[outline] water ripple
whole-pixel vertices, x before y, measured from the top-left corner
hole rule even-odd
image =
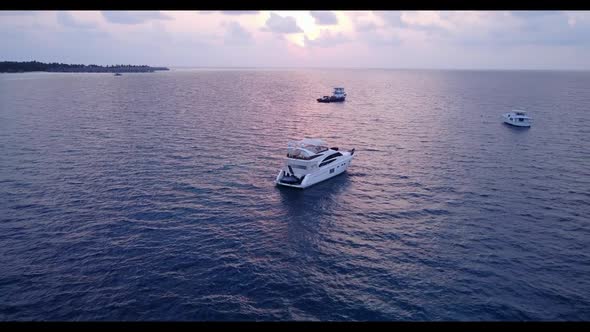
[[[588,101],[590,77],[587,73],[351,70],[336,71],[304,70],[181,70],[147,75],[41,74],[0,75],[0,320],[588,320],[590,311],[590,257],[589,160]],[[349,172],[303,191],[275,187],[273,181],[283,160],[286,141],[306,137],[323,137],[333,146],[357,149]],[[534,127],[523,131],[502,124],[498,115],[517,105],[526,105],[536,119]],[[350,97],[344,104],[318,104],[314,99],[330,90],[335,81],[347,88]]]

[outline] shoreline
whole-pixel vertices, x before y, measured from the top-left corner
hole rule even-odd
[[[0,73],[15,73],[38,72],[79,73],[148,73],[158,71],[169,71],[170,69],[166,67],[153,67],[145,65],[116,65],[102,66],[93,64],[89,65],[56,63],[44,63],[36,61],[23,62],[9,61],[0,61]]]

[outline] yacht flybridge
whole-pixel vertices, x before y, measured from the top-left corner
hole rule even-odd
[[[287,154],[284,167],[280,171],[276,178],[276,184],[286,186],[298,188],[306,188],[320,182],[328,179],[345,172],[352,160],[355,149],[349,151],[341,150],[336,147],[329,148],[322,140],[316,139],[305,139],[298,141],[289,141]]]
[[[529,127],[531,126],[532,118],[528,117],[525,111],[519,110],[512,110],[514,111],[503,114],[503,121],[508,124],[515,126],[524,127]]]

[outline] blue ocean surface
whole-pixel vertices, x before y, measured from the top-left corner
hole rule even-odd
[[[295,69],[219,70],[180,69],[147,74],[33,73],[0,75],[0,320],[244,320],[401,321],[590,320],[590,72],[528,71],[346,70]],[[304,190],[276,187],[274,181],[285,159],[287,141],[307,137],[324,139],[331,146],[357,150],[347,173]],[[516,108],[526,109],[535,121],[528,130],[503,124],[501,114]],[[331,93],[334,86],[344,86],[348,96],[344,103],[318,104],[315,99]]]

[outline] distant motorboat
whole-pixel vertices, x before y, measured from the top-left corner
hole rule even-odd
[[[122,76],[122,74],[120,73],[115,73],[114,76]]]
[[[328,148],[322,140],[316,139],[305,139],[300,141],[295,141],[289,142],[285,164],[277,176],[275,181],[277,185],[299,188],[303,189],[338,175],[346,171],[352,161],[355,149],[349,151],[340,149],[337,147]]]
[[[344,88],[340,87],[337,87],[335,88],[332,96],[323,96],[322,98],[318,98],[317,101],[322,103],[339,102],[344,102],[347,95],[344,91]]]
[[[521,110],[512,110],[514,111],[503,114],[503,122],[514,126],[523,127],[530,127],[532,122],[532,118],[528,116],[527,115],[525,111]]]

